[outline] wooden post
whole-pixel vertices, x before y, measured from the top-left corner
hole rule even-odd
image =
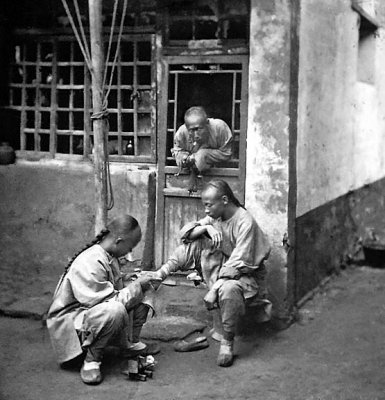
[[[103,108],[103,99],[102,86],[104,70],[103,34],[102,13],[102,0],[89,0],[90,37],[91,43],[92,73],[92,88],[93,110],[93,114],[101,115]],[[99,233],[102,228],[106,226],[107,220],[107,183],[106,162],[107,158],[106,147],[106,139],[104,135],[104,129],[105,123],[104,119],[93,119],[94,148],[94,163],[95,185],[95,232]]]

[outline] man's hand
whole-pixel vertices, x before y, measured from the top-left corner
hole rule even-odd
[[[162,280],[160,277],[156,276],[156,273],[149,271],[145,271],[147,272],[141,272],[138,277],[136,281],[140,283],[141,286],[143,291],[144,291],[151,289],[156,289],[160,284]]]
[[[214,248],[218,248],[221,246],[222,240],[222,233],[217,230],[211,225],[207,225],[206,227],[206,231],[211,240],[213,244]]]
[[[218,294],[217,290],[215,290],[211,289],[206,295],[204,298],[204,302],[207,309],[207,310],[211,310],[217,308],[218,308],[217,301]]]

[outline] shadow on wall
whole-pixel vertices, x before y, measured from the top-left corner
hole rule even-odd
[[[313,289],[327,276],[339,270],[344,263],[355,254],[358,241],[368,239],[369,234],[372,230],[377,234],[379,241],[385,241],[385,224],[383,219],[385,184],[385,178],[362,187],[327,203],[297,218],[296,229],[296,240],[297,244],[296,253],[296,301],[300,300],[306,293]]]
[[[287,293],[287,271],[285,262],[286,256],[284,250],[273,246],[270,256],[266,263],[267,273],[267,284],[270,301],[273,303],[273,319],[284,320],[288,318],[287,311],[287,305],[286,301]]]

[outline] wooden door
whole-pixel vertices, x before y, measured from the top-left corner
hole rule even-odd
[[[185,56],[165,57],[163,78],[161,82],[158,113],[158,161],[159,169],[157,199],[157,213],[155,254],[157,266],[164,262],[178,244],[177,237],[178,232],[185,223],[199,219],[204,216],[204,211],[201,201],[200,190],[190,195],[187,189],[188,175],[184,173],[174,176],[179,171],[170,153],[173,144],[173,136],[179,126],[183,124],[184,113],[189,107],[199,105],[205,108],[209,117],[220,118],[228,124],[234,135],[232,159],[222,165],[217,166],[206,173],[199,181],[200,188],[205,182],[214,178],[221,178],[228,182],[241,202],[244,201],[246,134],[247,120],[247,108],[248,56],[236,55],[238,56],[207,56],[197,57]]]

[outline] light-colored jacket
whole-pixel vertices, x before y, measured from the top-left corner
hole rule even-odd
[[[144,296],[141,286],[138,282],[131,282],[128,286],[124,287],[120,271],[118,259],[112,257],[99,245],[94,245],[80,254],[72,264],[67,274],[62,276],[55,291],[54,297],[47,316],[47,325],[54,350],[60,363],[73,359],[83,352],[77,331],[76,321],[81,321],[82,314],[92,307],[106,301],[120,301],[128,310],[141,302]]]
[[[208,133],[207,142],[198,149],[196,149],[191,140],[187,128],[185,124],[179,127],[174,137],[174,147],[170,150],[178,166],[182,168],[182,161],[187,154],[194,153],[196,160],[197,166],[200,171],[204,170],[215,164],[229,160],[232,154],[232,147],[233,135],[228,125],[221,119],[208,118]]]

